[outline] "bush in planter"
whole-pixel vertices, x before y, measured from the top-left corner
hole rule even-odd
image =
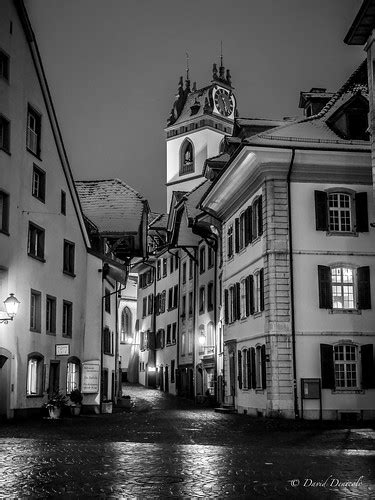
[[[125,395],[118,399],[117,404],[120,407],[127,408],[131,408],[131,399],[129,395]]]
[[[70,394],[70,399],[74,405],[80,405],[82,404],[83,396],[80,390],[78,389],[74,389]]]
[[[80,390],[79,389],[75,389],[71,391],[70,396],[69,396],[72,403],[70,407],[70,412],[73,416],[77,416],[80,414],[82,401],[83,400],[83,396]]]
[[[43,406],[48,409],[49,414],[50,418],[55,418],[53,419],[59,418],[64,407],[66,407],[68,403],[68,400],[66,396],[62,394],[58,389],[52,393],[47,402]]]

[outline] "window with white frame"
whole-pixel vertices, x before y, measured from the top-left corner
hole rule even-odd
[[[263,298],[264,292],[263,273],[263,269],[260,270],[254,273],[254,313],[259,312],[263,310],[264,308],[264,296]]]
[[[192,354],[193,350],[193,332],[194,331],[190,330],[188,332],[188,353],[191,354]]]
[[[243,349],[242,352],[242,385],[243,389],[248,389],[249,387],[249,350],[247,349]]]
[[[45,193],[46,179],[46,175],[44,171],[35,165],[33,166],[32,187],[32,196],[36,198],[43,203],[45,203]]]
[[[227,257],[230,258],[233,256],[233,224],[232,224],[228,227],[227,234]]]
[[[42,396],[43,386],[42,388],[43,378],[43,361],[44,359],[42,355],[38,353],[33,353],[28,356],[27,373],[27,396]]]
[[[62,322],[62,332],[63,336],[68,337],[72,337],[73,315],[73,303],[69,301],[65,300],[63,300]]]
[[[256,388],[260,390],[263,386],[262,371],[262,350],[261,346],[257,346],[255,352],[255,359],[256,367],[255,366],[256,373]]]
[[[371,299],[370,270],[369,266],[356,267],[344,264],[340,265],[324,266],[318,266],[319,296],[319,307],[336,311],[345,310],[354,310],[371,309]]]
[[[53,334],[57,333],[56,332],[56,298],[51,296],[47,295],[46,300],[46,333]]]
[[[351,209],[351,196],[347,193],[331,193],[328,195],[329,217],[329,227],[330,231],[334,231],[349,232],[352,230]]]
[[[36,258],[40,260],[44,260],[44,250],[45,234],[45,230],[33,223],[29,222],[28,241],[28,255],[32,257]]]
[[[315,205],[315,212],[316,230],[321,231],[327,231],[334,234],[336,233],[353,234],[369,231],[367,192],[356,192],[346,189],[340,190],[314,191]]]
[[[28,108],[27,119],[27,126],[26,145],[28,150],[34,154],[38,156],[40,155],[41,135],[41,115],[33,108],[29,104]]]
[[[334,346],[334,362],[335,384],[336,388],[358,388],[358,348],[356,345],[344,344]]]
[[[246,283],[246,279],[242,279],[240,283],[240,287],[241,292],[240,299],[241,300],[240,305],[241,318],[245,318],[247,315],[247,305],[246,305],[248,300],[247,291],[248,288]]]
[[[35,290],[31,290],[30,301],[30,331],[41,332],[41,292]]]
[[[243,249],[245,246],[245,222],[246,224],[245,212],[243,212],[240,214],[239,221],[239,250]]]

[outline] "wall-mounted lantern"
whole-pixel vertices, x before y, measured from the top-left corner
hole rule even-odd
[[[0,323],[5,323],[7,325],[8,321],[12,321],[15,316],[16,316],[20,302],[14,295],[12,292],[4,302],[5,310],[7,316],[3,317],[0,317]]]

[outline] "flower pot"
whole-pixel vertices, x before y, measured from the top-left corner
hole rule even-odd
[[[61,417],[61,413],[62,409],[61,407],[50,406],[49,408],[48,406],[49,418],[54,419],[58,419]]]
[[[102,413],[112,413],[113,405],[112,401],[110,402],[102,402]]]
[[[129,398],[119,398],[117,404],[120,407],[130,409],[131,407],[131,399]]]
[[[71,406],[70,407],[70,411],[72,416],[76,416],[80,415],[81,410],[81,406],[79,405],[73,405]]]

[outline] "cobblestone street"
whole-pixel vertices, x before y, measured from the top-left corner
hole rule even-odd
[[[137,386],[126,386],[125,392],[131,395],[135,405],[131,410],[116,410],[113,414],[89,415],[55,421],[47,419],[3,423],[0,428],[1,466],[0,491],[1,498],[91,497],[114,498],[251,498],[342,498],[346,497],[375,498],[375,434],[373,426],[365,425],[349,428],[330,423],[325,424],[276,420],[257,420],[243,415],[214,413],[212,409],[195,407],[191,402]]]

